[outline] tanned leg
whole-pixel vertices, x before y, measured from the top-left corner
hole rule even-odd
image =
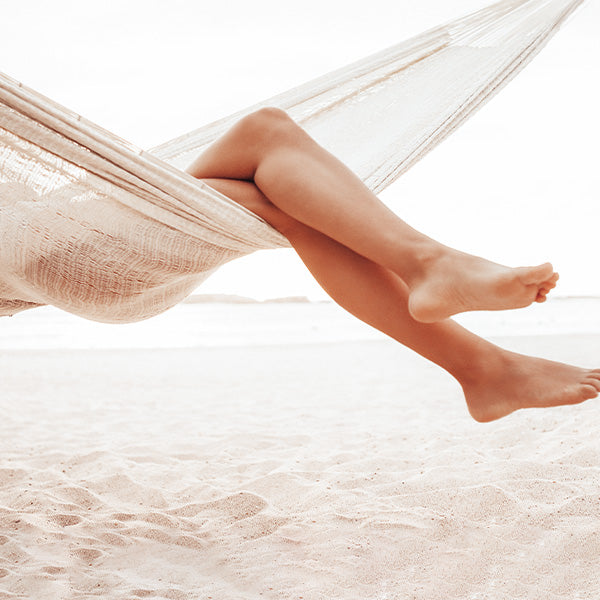
[[[520,408],[553,406],[579,403],[596,396],[600,391],[600,369],[591,370],[509,352],[473,334],[449,319],[430,324],[417,321],[410,315],[408,307],[409,290],[406,284],[393,272],[356,253],[338,242],[288,216],[276,207],[250,182],[230,180],[206,179],[206,183],[259,215],[286,236],[322,287],[335,301],[355,316],[442,367],[457,379],[462,386],[470,413],[477,421],[484,422],[500,418]]]
[[[284,113],[275,109],[263,109],[241,120],[191,165],[188,171],[197,178],[222,178],[253,181],[270,202],[295,219],[339,242],[402,277],[409,289],[409,311],[418,321],[429,322],[441,320],[453,314],[469,310],[496,310],[523,307],[543,300],[558,278],[550,263],[532,267],[510,268],[448,248],[415,230],[390,211],[351,171],[314,141]]]

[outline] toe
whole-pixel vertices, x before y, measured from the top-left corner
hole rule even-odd
[[[538,285],[543,282],[552,278],[554,273],[552,265],[549,263],[545,263],[534,267],[525,267],[521,268],[520,279],[525,285],[538,284]]]
[[[581,387],[581,396],[583,400],[587,400],[592,399],[598,396],[598,390],[593,386],[589,384],[584,383]]]
[[[558,279],[558,275],[559,274],[555,273],[553,275],[542,282],[542,285],[550,287],[555,287],[557,283]]]
[[[588,377],[584,380],[584,384],[589,385],[595,388],[597,392],[599,392],[600,394],[600,379],[592,378],[593,377]]]

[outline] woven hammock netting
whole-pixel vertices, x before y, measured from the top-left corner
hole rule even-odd
[[[433,30],[145,152],[0,73],[0,315],[10,315],[25,309],[49,304],[89,319],[108,322],[130,322],[151,317],[177,304],[222,264],[256,250],[289,246],[286,239],[255,215],[183,171],[202,150],[240,118],[264,105],[282,108],[328,150],[341,159],[376,193],[385,188],[465,121],[534,57],[582,0],[506,0]]]

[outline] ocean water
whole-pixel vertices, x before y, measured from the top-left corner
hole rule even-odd
[[[11,318],[0,318],[0,349],[168,348],[242,346],[325,343],[386,339],[385,335],[360,322],[331,302],[314,303],[252,303],[246,304],[212,303],[182,304],[155,318],[134,324],[112,325],[88,321],[51,307],[45,307],[18,314]],[[458,316],[457,320],[475,332],[486,337],[565,334],[600,334],[600,298],[589,297],[551,299],[544,304],[514,311],[472,313]]]

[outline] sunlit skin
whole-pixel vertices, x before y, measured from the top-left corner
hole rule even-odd
[[[323,289],[344,309],[448,371],[462,386],[470,414],[480,423],[497,419],[519,409],[577,404],[600,394],[600,369],[586,369],[509,352],[479,337],[447,318],[463,311],[514,309],[545,301],[548,293],[555,287],[558,277],[550,263],[529,267],[510,268],[449,248],[415,230],[386,207],[350,170],[308,136],[282,110],[263,109],[244,118],[193,162],[188,172],[264,219],[287,238]]]

